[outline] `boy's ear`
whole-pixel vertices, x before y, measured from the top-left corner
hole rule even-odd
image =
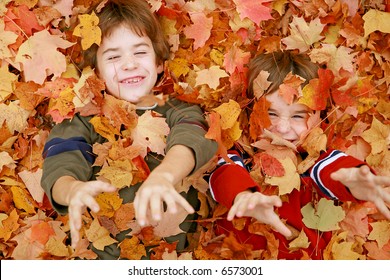
[[[157,65],[157,73],[160,74],[163,72],[164,68],[164,63],[161,63]]]

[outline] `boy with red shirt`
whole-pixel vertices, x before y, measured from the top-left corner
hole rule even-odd
[[[230,151],[229,156],[235,164],[230,164],[221,159],[218,167],[210,177],[210,190],[215,200],[229,208],[227,220],[217,220],[217,234],[233,232],[239,242],[253,245],[253,250],[266,249],[268,240],[263,236],[249,233],[248,228],[237,230],[230,221],[235,217],[252,217],[263,223],[268,224],[276,230],[275,235],[279,241],[279,248],[278,259],[299,259],[307,257],[314,259],[321,259],[323,252],[331,238],[331,232],[319,232],[309,228],[304,224],[301,209],[305,205],[321,198],[343,201],[356,201],[363,200],[373,202],[386,219],[390,219],[390,212],[386,204],[390,204],[390,192],[384,188],[390,186],[390,177],[382,176],[376,176],[366,163],[339,151],[330,149],[323,152],[311,168],[301,176],[301,185],[300,190],[294,189],[283,202],[278,195],[262,195],[260,186],[252,179],[239,153],[235,151]],[[268,111],[271,125],[268,129],[274,134],[291,143],[298,146],[301,139],[309,130],[307,122],[311,110],[306,105],[299,103],[295,100],[290,103],[286,101],[279,92],[279,87],[289,73],[300,76],[307,82],[316,77],[318,66],[311,62],[308,57],[287,52],[276,52],[257,56],[249,65],[249,81],[248,92],[249,96],[254,96],[253,85],[254,81],[261,71],[267,71],[269,75],[268,79],[272,83],[265,93],[265,98],[270,104]],[[302,248],[298,250],[289,250],[289,244],[292,234],[291,227],[299,232],[304,231],[310,243],[308,248]],[[273,207],[278,207],[276,214]]]

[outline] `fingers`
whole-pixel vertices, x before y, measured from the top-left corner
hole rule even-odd
[[[150,190],[145,189],[138,192],[137,194],[134,203],[136,218],[140,226],[144,226],[149,222],[147,218],[148,209],[154,221],[160,221],[162,217],[163,210],[162,206],[164,201],[167,206],[167,211],[172,214],[176,214],[178,210],[177,206],[179,205],[184,208],[186,212],[190,213],[190,214],[195,212],[194,208],[189,204],[187,200],[183,197],[175,190],[170,190],[166,192],[162,193],[151,193]]]
[[[277,218],[278,219],[271,223],[270,224],[273,228],[281,234],[288,238],[289,237],[293,234],[292,233],[290,229],[277,217]]]

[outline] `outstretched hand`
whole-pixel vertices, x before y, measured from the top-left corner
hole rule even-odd
[[[227,219],[231,221],[235,217],[233,216],[241,217],[245,216],[252,217],[263,223],[268,224],[274,228],[278,232],[287,237],[291,236],[293,234],[290,230],[280,219],[278,215],[274,212],[274,207],[280,207],[282,204],[282,202],[278,196],[267,196],[262,194],[258,192],[253,192],[245,191],[238,194],[235,199],[234,203],[228,213]]]
[[[370,202],[374,203],[380,213],[382,213],[386,218],[390,220],[390,212],[389,208],[390,202],[390,177],[386,176],[378,176],[372,173],[369,167],[364,165],[365,166],[350,168],[342,168],[337,171],[331,174],[331,179],[339,181],[347,187],[348,187],[352,195],[356,198],[360,200],[370,201]]]
[[[177,205],[181,206],[189,213],[194,213],[194,209],[176,190],[170,181],[161,176],[154,176],[151,174],[145,181],[137,192],[134,201],[135,215],[136,219],[141,226],[144,226],[153,222],[147,217],[151,217],[153,221],[160,221],[162,216],[163,208],[163,202],[165,202],[167,206],[167,210],[172,214],[177,213]]]
[[[84,182],[80,181],[74,181],[69,187],[69,202],[68,206],[69,220],[70,231],[72,243],[72,247],[75,248],[80,239],[79,231],[82,225],[82,215],[86,208],[90,208],[92,212],[97,212],[101,209],[95,199],[97,195],[103,192],[114,192],[117,188],[107,183],[102,181],[97,180],[95,181]]]

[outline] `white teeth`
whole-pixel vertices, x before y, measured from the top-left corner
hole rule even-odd
[[[133,78],[127,79],[122,81],[122,83],[126,83],[127,84],[140,82],[142,79],[143,78],[138,77],[137,78]]]

